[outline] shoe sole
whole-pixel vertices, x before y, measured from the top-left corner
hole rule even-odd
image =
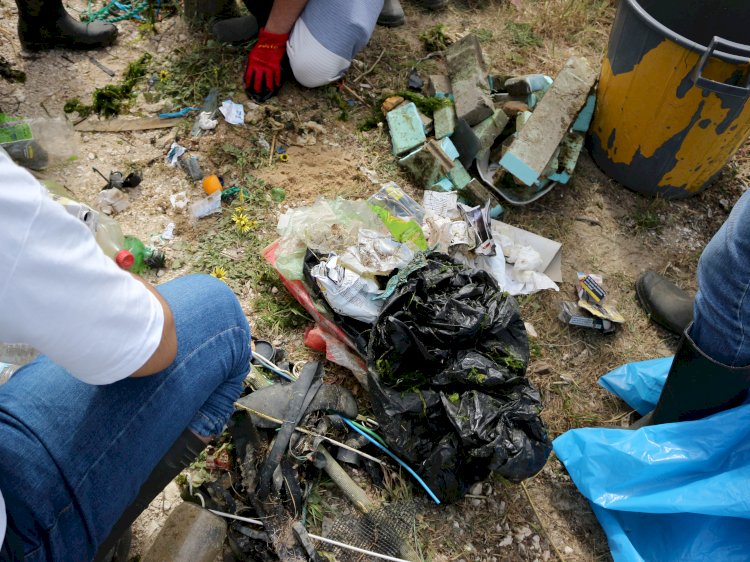
[[[379,18],[377,21],[377,25],[387,27],[396,27],[404,25],[405,21],[405,16],[394,18]]]

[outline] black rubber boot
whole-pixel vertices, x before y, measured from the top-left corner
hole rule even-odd
[[[108,46],[115,42],[118,32],[117,28],[111,23],[95,22],[85,24],[72,18],[63,7],[62,0],[16,0],[19,12],[18,30],[19,38],[23,47],[28,50],[37,51],[57,48],[74,49],[94,49]]]
[[[448,4],[448,0],[421,0],[420,3],[422,6],[430,10],[436,10],[444,8]]]
[[[746,399],[750,385],[750,366],[734,368],[713,360],[702,352],[688,334],[689,327],[681,339],[659,400],[654,410],[633,424],[631,428],[636,429],[642,426],[700,419],[710,415],[739,405]]]
[[[663,327],[677,334],[682,334],[693,320],[693,307],[694,299],[686,292],[664,277],[654,272],[646,271],[636,282],[636,294],[643,308],[652,320]]]
[[[215,22],[212,29],[213,34],[218,41],[222,43],[233,44],[244,43],[249,41],[257,36],[259,31],[258,21],[254,15],[248,15]]]
[[[136,498],[121,516],[110,532],[108,538],[100,545],[95,561],[100,562],[107,560],[113,548],[128,530],[137,517],[144,511],[153,500],[181,471],[192,463],[206,446],[206,443],[190,430],[186,429],[175,442],[153,470],[146,481],[142,485]]]
[[[387,27],[395,27],[403,25],[405,22],[405,15],[399,0],[385,0],[384,5],[378,18],[377,23],[379,25]]]
[[[243,0],[243,2],[248,11],[256,18],[258,27],[265,27],[266,24],[273,6],[274,0]]]

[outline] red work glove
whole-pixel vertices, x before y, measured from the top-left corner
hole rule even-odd
[[[290,34],[273,34],[265,31],[265,27],[261,29],[256,43],[249,54],[244,79],[246,93],[251,97],[263,100],[275,94],[281,86],[281,63],[286,51],[286,43]]]

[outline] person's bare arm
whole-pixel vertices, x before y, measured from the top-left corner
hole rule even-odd
[[[277,34],[286,34],[290,33],[294,25],[309,0],[275,0],[265,27],[266,32]]]
[[[169,367],[175,359],[177,351],[177,338],[173,315],[167,302],[154,287],[147,281],[136,275],[132,276],[143,284],[146,288],[156,296],[162,307],[164,314],[164,323],[162,331],[161,340],[158,347],[148,360],[140,368],[130,375],[132,377],[141,377],[155,374]]]

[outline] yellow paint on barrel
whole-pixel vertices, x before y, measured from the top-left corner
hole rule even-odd
[[[700,58],[699,54],[666,39],[647,53],[631,71],[615,75],[606,56],[601,71],[597,104],[592,130],[610,161],[617,164],[631,165],[637,153],[645,159],[657,157],[663,161],[654,164],[660,175],[654,181],[659,187],[672,186],[690,192],[698,191],[727,161],[747,138],[750,131],[750,104],[746,104],[734,115],[730,115],[731,109],[717,94],[694,86],[691,75]],[[703,76],[718,82],[726,82],[738,71],[745,77],[748,65],[737,65],[711,58],[703,71]],[[680,143],[657,154],[658,150],[679,135],[684,137]],[[734,97],[735,107],[741,107],[743,100]]]

